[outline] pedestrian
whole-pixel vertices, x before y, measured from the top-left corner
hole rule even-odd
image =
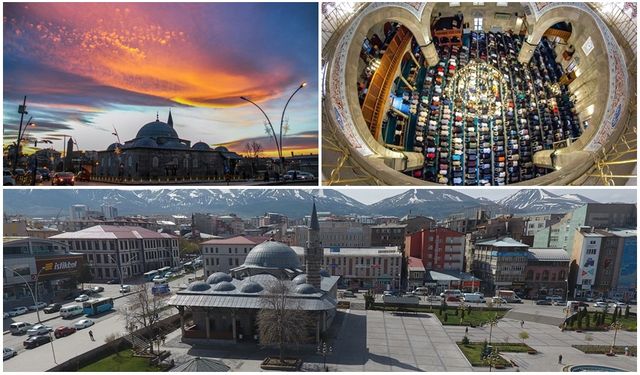
[[[90,337],[91,341],[95,341],[94,336],[92,330],[91,330],[88,332]]]
[[[561,364],[562,363],[562,359],[563,357],[561,353],[558,358],[558,364]]]
[[[524,325],[524,320],[521,320],[520,324],[521,326],[522,329]]]
[[[469,326],[465,327],[465,335],[468,334],[468,327]]]
[[[629,356],[629,348],[627,345],[625,348],[625,356]]]
[[[162,337],[162,344],[165,345],[166,337],[164,334]]]

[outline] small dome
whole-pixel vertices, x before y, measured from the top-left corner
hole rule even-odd
[[[219,146],[215,148],[214,151],[224,152],[228,152],[228,149],[225,147],[223,146]]]
[[[252,249],[247,256],[244,265],[249,266],[282,269],[300,269],[300,262],[298,256],[295,251],[285,244],[271,240],[259,244]]]
[[[216,284],[224,281],[229,282],[233,279],[230,275],[223,272],[215,272],[208,277],[206,282],[209,284]]]
[[[136,138],[150,137],[153,138],[161,137],[170,138],[178,138],[176,131],[171,126],[166,123],[157,120],[146,124],[137,132]]]
[[[293,278],[292,282],[297,285],[303,284],[307,283],[307,275],[305,274],[301,274]]]
[[[116,142],[108,146],[107,151],[115,151],[117,147],[118,148],[122,148],[124,146],[121,144]]]
[[[258,293],[262,291],[263,287],[259,284],[255,282],[251,281],[246,281],[248,282],[243,283],[240,289],[241,293]]]
[[[197,150],[207,151],[211,149],[206,143],[202,142],[196,142],[192,147],[192,149]]]
[[[331,276],[327,270],[323,269],[320,270],[320,275],[323,277],[329,277]]]
[[[181,149],[187,149],[188,147],[184,144],[178,141],[173,139],[170,139],[160,145],[164,148]]]
[[[316,291],[315,287],[309,284],[306,283],[298,285],[294,290],[296,294],[311,294],[316,293]]]
[[[132,147],[150,147],[154,148],[159,146],[158,145],[153,139],[149,138],[142,138],[137,140],[133,143]]]
[[[222,281],[214,286],[213,289],[215,291],[230,291],[235,289],[235,285],[234,285],[230,282],[226,281]]]
[[[195,291],[199,292],[208,290],[212,287],[210,285],[202,281],[195,281],[190,284],[187,288],[188,291]]]

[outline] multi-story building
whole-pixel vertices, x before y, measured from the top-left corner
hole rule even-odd
[[[346,247],[350,248],[367,247],[371,247],[371,228],[358,222],[345,220],[325,220],[319,221],[320,229],[320,239],[324,247]],[[308,229],[306,226],[301,226],[300,229],[294,229],[296,238],[295,245],[303,246],[307,243]]]
[[[508,289],[523,293],[525,288],[524,272],[528,261],[528,246],[509,237],[487,240],[482,240],[475,243],[474,257],[473,262],[473,271],[474,275],[482,280],[483,289],[487,295],[493,295],[497,289]]]
[[[465,234],[441,227],[432,229],[424,230],[411,234],[406,235],[405,240],[404,252],[406,256],[420,258],[426,270],[443,271],[463,271],[465,247]]]
[[[112,219],[117,217],[118,215],[118,209],[111,205],[102,205],[101,208],[102,215],[103,215],[105,219]]]
[[[70,219],[73,220],[84,220],[88,219],[88,209],[86,205],[82,205],[76,204],[78,205],[72,205],[70,208]]]
[[[83,264],[83,255],[70,252],[68,246],[63,242],[31,237],[3,237],[3,309],[7,311],[18,306],[28,306],[33,305],[33,298],[30,292],[37,293],[37,301],[47,302],[60,300],[72,290],[76,289],[76,278]]]
[[[98,280],[119,279],[122,274],[122,280],[141,275],[149,271],[168,266],[174,267],[178,265],[179,259],[179,245],[177,237],[169,234],[156,232],[140,227],[98,225],[78,231],[62,233],[49,238],[65,243],[71,251],[84,254],[86,262],[90,265],[92,276]]]
[[[426,276],[426,270],[420,258],[410,256],[408,259],[408,280],[407,284],[409,289],[412,290],[425,284]]]
[[[216,272],[223,272],[228,273],[231,269],[239,266],[243,264],[248,253],[258,244],[268,240],[268,237],[238,236],[234,237],[208,240],[199,244],[201,253],[203,258],[205,275],[207,277]]]
[[[59,229],[64,232],[73,232],[78,231],[99,225],[114,226],[132,226],[139,227],[151,230],[155,230],[159,228],[155,221],[139,217],[117,217],[119,218],[109,219],[90,218],[83,220],[70,220],[64,221],[59,224]]]
[[[574,242],[573,237],[580,227],[587,226],[597,229],[616,228],[635,228],[637,224],[636,204],[612,204],[590,203],[576,209],[572,212],[568,213],[557,223],[537,232],[534,237],[534,247],[543,248],[563,248],[569,253],[572,251]]]
[[[610,231],[588,227],[581,227],[575,232],[571,260],[570,286],[575,296],[608,297],[625,298],[630,299],[635,297],[636,272],[634,268],[637,262],[637,235],[635,230],[614,230]],[[624,264],[625,257],[628,264]]]
[[[542,214],[538,215],[533,215],[523,216],[522,218],[525,224],[524,233],[525,236],[534,236],[537,232],[557,223],[566,215],[563,214]]]
[[[544,248],[540,249],[534,248],[528,248],[528,259],[525,271],[525,284],[524,293],[531,298],[542,299],[547,296],[559,296],[566,297],[568,283],[570,256],[562,249],[554,249]]]
[[[524,232],[525,224],[522,218],[509,215],[502,215],[492,218],[485,222],[477,225],[476,230],[477,235],[481,238],[488,238],[509,237],[521,242]]]
[[[282,214],[276,213],[266,213],[261,217],[259,221],[259,226],[265,226],[276,225],[287,224],[288,220],[287,216]]]
[[[383,224],[374,225],[370,227],[371,233],[371,247],[388,246],[396,246],[401,249],[404,245],[405,232],[408,225],[404,224],[387,223]]]
[[[192,215],[192,225],[194,229],[202,233],[224,236],[235,236],[240,235],[244,232],[245,226],[243,220],[235,215],[234,214],[218,216],[220,215],[196,213]]]
[[[482,209],[475,209],[470,211],[451,215],[442,221],[442,226],[449,229],[462,233],[469,233],[475,231],[477,226],[485,222],[489,219],[489,213]]]
[[[400,219],[400,224],[406,224],[405,233],[410,234],[415,233],[424,229],[431,229],[436,227],[437,225],[436,221],[433,218],[429,217],[413,215],[408,215]]]
[[[343,287],[386,289],[391,288],[399,288],[401,282],[402,264],[402,254],[397,246],[388,247],[356,248],[324,248],[323,269],[333,276],[340,276],[340,282]],[[293,249],[304,263],[304,247],[293,246]]]

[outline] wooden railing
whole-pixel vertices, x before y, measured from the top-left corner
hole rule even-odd
[[[570,31],[563,30],[552,28],[548,28],[543,35],[549,38],[556,37],[558,37],[566,42],[570,37],[572,32]]]
[[[362,107],[362,112],[366,123],[375,139],[380,139],[381,128],[384,115],[384,109],[388,99],[391,87],[395,77],[395,74],[402,60],[406,48],[412,40],[412,35],[406,27],[400,26],[381,59],[380,65],[373,75],[365,98]]]

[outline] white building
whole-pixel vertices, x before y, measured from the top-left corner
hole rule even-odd
[[[70,216],[71,220],[84,220],[88,219],[88,210],[86,205],[72,205],[70,209]]]
[[[102,204],[101,209],[103,216],[107,219],[112,219],[118,216],[118,209],[110,205],[103,205]]]
[[[141,275],[146,272],[167,266],[177,266],[179,261],[179,246],[177,237],[164,233],[155,232],[141,227],[96,225],[76,232],[68,232],[49,237],[51,239],[66,243],[70,251],[85,254],[85,260],[89,264],[93,277],[98,280],[118,279],[120,276],[119,271],[121,267],[123,279]]]

